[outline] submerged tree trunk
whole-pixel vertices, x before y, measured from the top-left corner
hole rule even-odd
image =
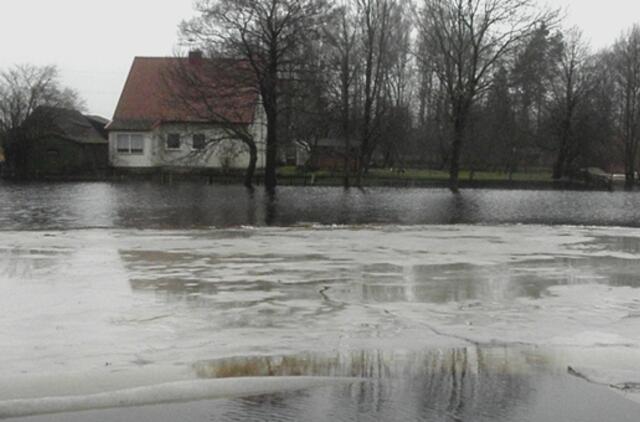
[[[461,153],[462,143],[462,137],[457,132],[454,136],[450,160],[449,179],[449,186],[450,190],[454,193],[459,193],[459,161]]]
[[[270,76],[263,87],[263,93],[264,105],[267,122],[266,156],[265,173],[264,177],[265,189],[269,192],[274,192],[277,185],[277,178],[276,174],[277,168],[277,144],[278,140],[277,129],[278,112],[277,103],[277,95],[275,82],[277,77],[277,67],[270,71]]]
[[[567,175],[567,165],[570,159],[569,152],[571,145],[571,122],[573,114],[573,107],[569,106],[566,111],[566,115],[562,124],[562,130],[559,149],[557,158],[553,168],[553,180],[558,180]]]
[[[636,181],[635,172],[635,164],[637,152],[636,152],[634,147],[628,143],[627,144],[625,150],[626,150],[625,157],[625,187],[628,189],[632,189],[635,185]]]
[[[268,112],[267,117],[268,122],[267,127],[266,156],[266,160],[264,181],[266,190],[271,192],[275,190],[277,185],[277,178],[276,174],[277,164],[277,132],[275,120],[275,116],[270,116]]]
[[[553,177],[552,175],[553,180],[560,180],[565,174],[565,169],[567,156],[566,147],[565,145],[562,145],[559,152],[553,167]]]
[[[453,139],[450,157],[449,188],[454,193],[459,193],[459,182],[460,160],[466,127],[466,110],[459,107],[455,112],[453,128]]]
[[[624,127],[625,147],[625,187],[629,189],[633,188],[636,181],[635,172],[638,146],[637,131],[636,129],[637,125],[636,96],[635,92],[629,93],[629,91],[626,95],[625,107],[624,111],[625,115]]]
[[[262,87],[263,100],[265,101],[265,112],[267,119],[266,162],[265,171],[265,189],[271,193],[275,192],[277,184],[277,149],[278,137],[277,133],[278,115],[278,98],[279,94],[278,89],[278,72],[280,66],[277,41],[273,39],[270,45],[269,56],[269,63]]]
[[[244,185],[248,188],[253,188],[253,180],[254,178],[258,155],[257,152],[257,148],[254,142],[252,141],[250,142],[245,142],[249,149],[250,158],[249,163],[245,172]]]

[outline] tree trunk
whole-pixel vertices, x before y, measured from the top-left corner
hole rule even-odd
[[[465,129],[465,117],[460,112],[456,117],[455,115],[453,140],[450,158],[449,187],[453,193],[459,193],[459,177],[460,163],[459,165]]]
[[[635,156],[634,149],[628,142],[625,149],[626,150],[625,157],[625,187],[629,189],[633,188],[635,184]]]
[[[566,146],[562,145],[559,152],[554,165],[553,170],[553,180],[560,180],[565,174],[566,151]]]
[[[349,57],[346,53],[342,65],[342,90],[342,126],[345,146],[344,157],[343,184],[345,189],[350,189],[350,167],[351,157],[350,134],[350,112],[349,89]]]
[[[276,168],[277,170],[277,133],[276,124],[270,122],[273,118],[268,117],[267,139],[266,152],[265,179],[265,187],[267,191],[274,191],[277,185]]]
[[[553,180],[558,180],[567,174],[567,166],[569,159],[569,152],[571,144],[571,122],[573,114],[573,107],[568,106],[562,126],[561,139],[561,143],[557,158],[553,170]],[[567,103],[571,104],[571,101],[567,99]],[[569,93],[566,97],[570,98]]]
[[[257,161],[257,148],[254,142],[245,142],[249,149],[250,157],[249,164],[246,170],[245,175],[244,184],[246,188],[253,189],[253,178],[254,178]]]
[[[274,41],[270,47],[269,56],[269,65],[267,71],[266,79],[263,83],[262,93],[265,106],[265,112],[267,119],[266,161],[265,170],[265,188],[267,192],[274,193],[277,185],[277,149],[278,137],[277,133],[278,115],[278,72],[279,68],[278,51],[277,43]]]

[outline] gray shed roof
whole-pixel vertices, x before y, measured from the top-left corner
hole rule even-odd
[[[104,144],[108,143],[104,130],[100,130],[100,125],[104,129],[104,125],[99,119],[94,116],[85,116],[76,110],[62,108],[41,106],[37,108],[29,119],[29,123],[34,124],[39,130],[39,136],[55,135],[78,143],[87,144]]]

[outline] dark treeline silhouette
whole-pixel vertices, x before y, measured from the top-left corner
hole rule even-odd
[[[267,153],[266,186],[276,187],[275,168],[287,150],[304,145],[311,153],[320,139],[340,140],[345,185],[360,184],[370,167],[449,169],[451,190],[457,191],[460,169],[498,171],[512,175],[515,171],[549,169],[555,179],[574,177],[581,169],[592,167],[625,173],[629,186],[636,181],[640,109],[640,26],[624,32],[612,47],[596,52],[591,51],[577,28],[564,29],[558,11],[546,9],[533,0],[419,0],[412,2],[397,0],[204,0],[197,2],[198,16],[180,26],[184,42],[213,56],[242,58],[251,64],[267,114]]]

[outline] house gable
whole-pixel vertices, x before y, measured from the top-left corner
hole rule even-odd
[[[110,161],[114,167],[178,167],[219,168],[224,167],[243,168],[250,162],[248,148],[239,140],[236,131],[238,127],[252,136],[258,147],[258,169],[264,165],[264,111],[247,63],[239,60],[221,59],[204,59],[192,56],[188,58],[135,57],[111,123],[108,125]],[[207,148],[194,148],[194,144],[204,144]]]

